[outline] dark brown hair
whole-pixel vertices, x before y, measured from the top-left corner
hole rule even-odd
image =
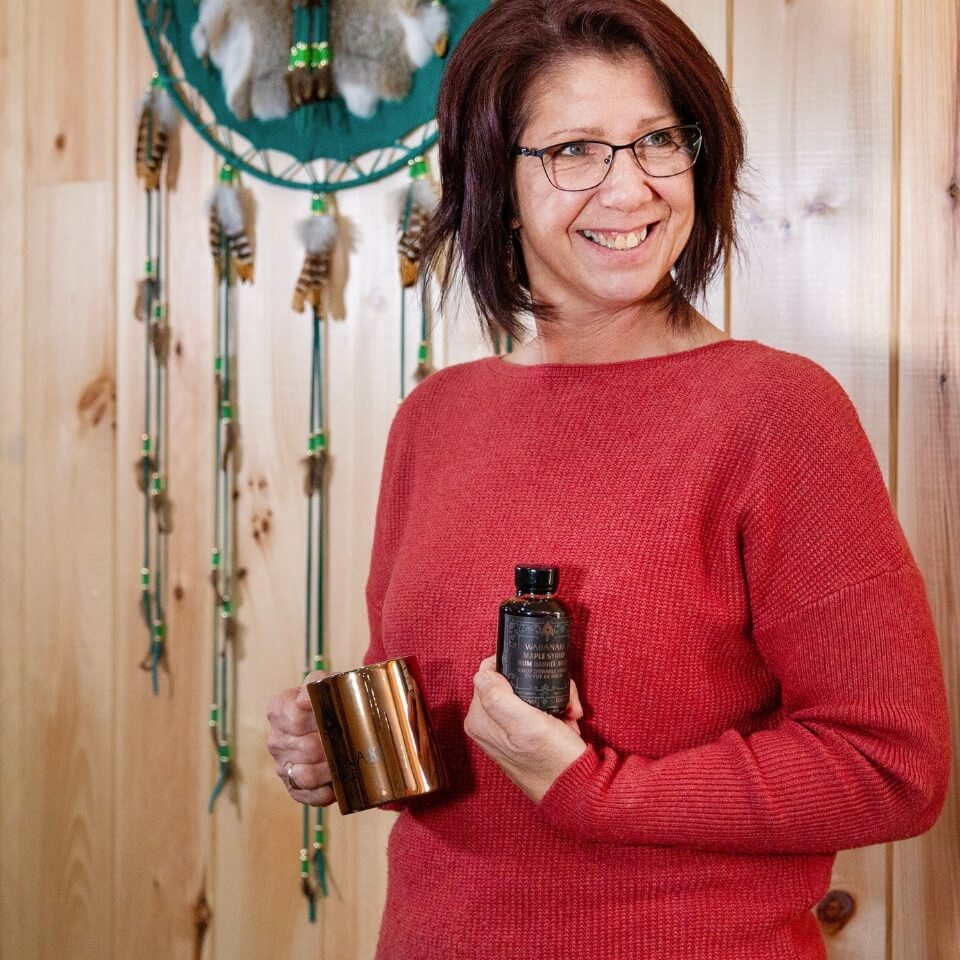
[[[462,270],[491,343],[502,333],[517,337],[522,329],[518,315],[528,312],[549,320],[552,305],[532,301],[519,243],[510,225],[515,215],[513,149],[526,122],[526,101],[538,78],[553,66],[575,55],[590,54],[619,58],[636,52],[650,61],[682,123],[699,122],[704,137],[704,149],[694,168],[695,216],[691,236],[675,266],[675,280],[665,291],[671,325],[680,332],[690,325],[687,303],[701,296],[737,244],[735,207],[744,155],[742,127],[727,84],[718,65],[684,22],[659,0],[498,0],[472,23],[450,57],[440,89],[437,111],[442,198],[427,230],[423,245],[424,283],[431,274],[438,275],[444,304]]]

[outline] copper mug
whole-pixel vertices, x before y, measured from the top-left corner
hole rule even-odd
[[[397,801],[430,794],[447,786],[447,777],[431,725],[427,708],[416,679],[416,657],[392,659],[311,681],[307,686],[332,778],[332,783],[341,813],[347,814]]]

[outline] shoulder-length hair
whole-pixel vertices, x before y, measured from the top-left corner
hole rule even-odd
[[[682,123],[700,123],[705,150],[694,167],[695,215],[691,236],[674,267],[674,281],[667,289],[669,323],[679,332],[690,326],[689,302],[701,297],[737,245],[735,205],[744,158],[744,133],[728,86],[719,66],[685,23],[660,0],[497,0],[471,24],[450,57],[441,85],[437,111],[442,198],[424,237],[422,260],[424,283],[431,274],[439,278],[442,305],[447,302],[460,270],[464,274],[488,338],[494,343],[500,334],[520,337],[524,312],[549,320],[552,305],[533,302],[520,247],[511,225],[515,214],[513,150],[527,121],[529,93],[544,71],[574,55],[591,54],[617,58],[639,53],[653,66]]]

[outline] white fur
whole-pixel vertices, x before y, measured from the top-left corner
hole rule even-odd
[[[380,96],[378,92],[369,86],[355,82],[342,81],[338,83],[338,91],[345,101],[348,109],[352,114],[364,118],[369,118],[374,115]]]
[[[209,202],[209,207],[213,209],[221,228],[227,236],[235,236],[243,231],[245,222],[243,210],[237,188],[219,184],[214,190]]]
[[[234,20],[224,33],[221,41],[211,53],[211,59],[221,70],[221,75],[228,104],[238,117],[245,118],[249,115],[249,103],[242,102],[246,99],[240,87],[245,84],[250,74],[253,48],[252,35],[249,24],[245,21]]]
[[[404,32],[406,50],[414,66],[418,68],[426,64],[433,55],[433,43],[448,29],[449,17],[445,6],[429,4],[420,8],[414,17],[397,9],[397,15]]]
[[[180,123],[181,115],[169,93],[161,87],[154,91],[154,98],[153,105],[156,118],[160,126],[168,133],[175,129]]]
[[[328,213],[307,218],[297,223],[297,234],[308,253],[315,254],[324,253],[333,243],[337,234],[337,225],[334,216]]]
[[[428,212],[432,214],[435,210],[438,203],[438,199],[436,188],[434,183],[429,177],[413,181],[412,188],[412,198],[415,203]]]

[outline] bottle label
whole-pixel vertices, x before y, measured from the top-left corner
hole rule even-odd
[[[568,650],[570,621],[568,617],[554,618],[522,616],[504,614],[504,635],[502,657],[502,672],[510,682],[517,696],[529,704],[547,712],[557,714],[563,713],[569,700]]]

